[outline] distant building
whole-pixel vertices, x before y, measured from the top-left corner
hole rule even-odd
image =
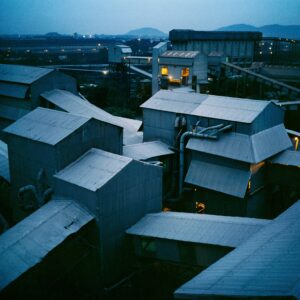
[[[111,47],[110,47],[108,51],[108,60],[110,64],[119,64],[124,62],[126,57],[131,55],[132,53],[132,51],[130,47],[126,45],[115,45]]]
[[[173,50],[182,51],[199,51],[201,55],[210,55],[214,52],[219,53],[226,57],[228,61],[235,64],[249,66],[253,62],[253,58],[258,48],[258,42],[262,39],[262,34],[259,32],[233,32],[211,31],[179,30],[175,29],[170,31],[169,38],[173,46]],[[208,60],[208,64],[210,64],[210,60]]]
[[[15,65],[8,65],[0,64],[0,130],[7,126],[40,105],[40,94],[43,92],[58,88],[69,91],[73,93],[77,93],[77,84],[75,79],[71,77],[53,69]]]
[[[161,83],[161,87],[167,88],[170,83],[170,85],[175,84],[181,86],[181,85],[185,86],[189,85],[190,86],[194,85],[195,87],[199,84],[207,81],[207,57],[201,54],[197,51],[167,51],[159,55],[158,59],[159,71],[159,76]]]

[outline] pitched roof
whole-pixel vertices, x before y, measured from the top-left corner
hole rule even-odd
[[[270,162],[274,164],[278,164],[282,165],[291,166],[300,167],[300,153],[299,151],[287,150],[280,153],[269,160]]]
[[[167,51],[159,55],[159,57],[170,58],[182,58],[187,59],[185,58],[191,59],[196,57],[199,53],[199,51]]]
[[[161,90],[140,106],[143,108],[172,112],[179,113],[191,114],[207,97],[207,95],[202,94],[190,93],[186,93],[167,90]]]
[[[84,117],[54,110],[42,108],[38,108],[19,119],[14,123],[3,130],[4,132],[15,135],[52,145],[56,144],[62,140],[84,124],[89,121],[89,118]]]
[[[187,149],[206,153],[237,160],[252,163],[258,163],[278,153],[287,149],[292,146],[291,142],[283,125],[281,124],[262,131],[251,136],[233,132],[221,134],[217,140],[191,138],[187,145]]]
[[[7,286],[31,268],[42,261],[48,253],[58,246],[69,236],[75,233],[88,223],[93,220],[93,216],[80,206],[73,201],[57,199],[49,202],[7,231],[0,235],[0,291]]]
[[[65,111],[74,114],[76,114],[88,117],[92,117],[98,120],[106,122],[114,125],[119,126],[131,131],[138,131],[142,123],[141,121],[137,120],[133,120],[126,118],[118,117],[111,114],[97,107],[86,100],[82,99],[82,98],[67,91],[57,89],[53,89],[55,90],[48,91],[41,94],[41,96],[51,103],[55,105]]]
[[[54,71],[54,69],[36,67],[19,65],[0,64],[0,81],[11,82],[15,83],[30,84],[44,76]]]
[[[127,234],[134,235],[180,241],[202,244],[207,244],[231,247],[236,247],[238,246],[270,222],[269,220],[246,218],[237,217],[219,216],[202,214],[169,212],[159,212],[161,213],[148,214],[137,223],[131,227],[126,232]]]
[[[185,180],[186,183],[192,184],[201,187],[217,191],[223,193],[241,198],[244,198],[247,188],[248,184],[251,174],[250,170],[236,168],[208,162],[195,160],[193,159],[190,164]]]
[[[205,270],[175,291],[175,298],[202,299],[213,299],[221,297],[226,297],[253,298],[257,299],[261,297],[292,299],[300,299],[300,262],[299,258],[300,248],[300,201],[299,201],[283,213],[273,221],[251,237],[240,246],[209,267]]]
[[[96,191],[104,185],[124,168],[133,160],[133,159],[122,156],[114,154],[97,149],[92,148],[75,161],[59,172],[54,176],[59,179],[93,191]]]
[[[123,147],[123,155],[138,160],[146,160],[152,158],[168,155],[175,153],[171,150],[170,150],[168,145],[162,142],[158,141],[153,141],[151,142],[147,142],[135,144],[128,145]]]

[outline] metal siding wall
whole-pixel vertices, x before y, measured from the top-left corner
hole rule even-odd
[[[263,189],[253,195],[248,197],[247,202],[247,212],[246,216],[248,217],[255,218],[267,218],[267,207],[268,203],[266,198],[265,195],[265,189]]]
[[[100,205],[100,209],[98,213],[100,232],[100,244],[102,244],[103,256],[103,273],[108,283],[117,279],[128,267],[128,261],[126,258],[129,254],[128,244],[124,242],[125,230],[134,224],[147,213],[156,212],[161,211],[162,199],[162,168],[140,163],[133,161],[101,189],[97,192]]]
[[[177,244],[178,242],[173,240],[159,239],[155,239],[156,244],[157,248],[157,253],[156,258],[160,259],[161,260],[170,261],[180,263],[179,249],[178,248]]]

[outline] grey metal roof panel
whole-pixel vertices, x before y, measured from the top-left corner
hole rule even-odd
[[[30,139],[51,145],[55,145],[73,132],[84,124],[89,121],[89,118],[84,117],[63,112],[53,110],[41,108],[37,108],[3,130],[4,132]]]
[[[183,58],[192,59],[196,57],[200,52],[198,51],[175,51],[170,50],[172,51],[167,51],[158,56],[160,57],[169,58]]]
[[[245,123],[252,123],[255,119],[267,106],[271,104],[269,101],[255,100],[218,96],[213,95],[209,95],[206,100],[201,103],[192,113],[192,114],[197,116],[224,120],[240,122]]]
[[[291,147],[292,145],[291,141],[288,136],[283,124],[278,125],[257,133],[251,136],[251,140],[253,152],[255,158],[255,162],[259,162],[264,160],[274,155]]]
[[[219,139],[216,140],[206,139],[191,138],[188,142],[186,148],[192,150],[206,153],[237,160],[251,163],[255,163],[255,158],[252,149],[251,139],[249,135],[232,132],[233,133],[224,133],[220,135]]]
[[[274,157],[269,160],[271,163],[276,164],[291,166],[300,167],[300,153],[299,151],[287,150],[280,153]]]
[[[219,156],[250,163],[258,163],[274,155],[291,147],[292,145],[290,140],[283,125],[281,124],[265,130],[251,136],[234,132],[221,134],[218,140],[201,139],[191,138],[186,147],[191,150],[202,152]]]
[[[86,224],[93,220],[94,217],[73,201],[67,200],[61,200],[59,199],[50,201],[38,210],[16,225],[5,232],[0,237],[0,290],[3,289],[32,267],[41,262],[48,253],[64,241],[67,237],[76,232]]]
[[[28,90],[28,85],[14,84],[15,83],[0,82],[0,95],[5,96],[17,98],[24,99]]]
[[[30,84],[42,77],[54,71],[53,69],[36,67],[29,66],[15,65],[4,64],[0,64],[0,81],[13,82],[17,83]]]
[[[5,143],[0,140],[0,177],[3,177],[6,181],[10,182],[10,171],[9,166],[8,153],[7,144]]]
[[[167,212],[159,212],[161,213],[148,214],[137,223],[131,227],[126,232],[127,234],[165,239],[203,244],[207,244],[230,247],[237,247],[271,221],[260,219],[256,219],[236,217],[218,216],[212,215],[187,213]]]
[[[123,133],[123,144],[125,145],[129,145],[133,144],[142,143],[143,141],[143,132],[134,132],[126,130],[124,130]]]
[[[163,156],[170,155],[174,153],[172,150],[170,150],[168,145],[160,141],[150,141],[152,142],[147,142],[129,145],[123,147],[123,155],[138,160],[146,160],[151,158]]]
[[[84,100],[78,96],[71,93],[67,91],[55,89],[47,92],[42,93],[41,96],[51,103],[55,105],[65,111],[71,113],[94,118],[98,120],[106,122],[114,125],[119,126],[125,129],[133,131],[137,131],[141,125],[142,122],[138,120],[133,120],[126,118],[117,117],[97,107],[86,100]]]
[[[179,92],[168,90],[161,90],[151,97],[151,98],[141,105],[142,108],[145,108],[157,110],[164,111],[189,114],[193,112],[207,97],[207,95],[196,93],[187,93]]]
[[[300,262],[299,258],[300,248],[300,200],[291,207],[268,225],[263,228],[256,234],[251,237],[243,244],[215,263],[175,291],[175,298],[204,299],[215,296],[224,297],[229,297],[238,296],[241,298],[251,297],[256,299],[259,297],[287,297],[300,299]]]
[[[248,182],[251,176],[251,171],[244,169],[239,169],[197,160],[192,160],[189,167],[185,180],[185,182],[191,184],[223,193],[241,198],[244,198],[247,188]]]
[[[96,191],[104,185],[124,168],[133,160],[130,158],[114,154],[97,149],[92,148],[74,162],[69,165],[64,169],[57,173],[54,177],[59,179],[93,191]]]

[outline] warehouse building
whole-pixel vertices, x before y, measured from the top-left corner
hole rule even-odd
[[[205,213],[256,217],[265,217],[269,215],[266,194],[266,160],[292,146],[283,124],[284,112],[272,102],[266,101],[243,99],[200,94],[161,90],[142,105],[144,118],[144,141],[159,140],[177,149],[181,153],[179,161],[173,172],[179,174],[178,190],[181,194],[183,184],[192,191],[194,206],[205,207]]]
[[[0,129],[2,129],[26,114],[35,108],[40,105],[39,99],[40,93],[57,88],[69,91],[75,93],[77,92],[77,84],[75,79],[53,69],[15,65],[8,65],[0,64]]]
[[[258,48],[258,43],[262,38],[262,34],[259,32],[232,32],[210,31],[181,30],[175,29],[170,31],[169,38],[173,46],[173,50],[180,51],[199,51],[201,55],[205,55],[210,56],[207,64],[210,64],[210,58],[215,59],[213,53],[220,54],[226,58],[228,62],[244,66],[250,66],[253,61],[253,58]]]
[[[11,189],[11,207],[15,213],[13,219],[17,221],[24,217],[26,206],[30,212],[30,206],[34,209],[41,206],[50,192],[49,188],[53,189],[53,175],[76,159],[92,147],[98,148],[118,154],[122,154],[122,129],[114,125],[90,118],[74,115],[67,113],[41,108],[37,108],[12,124],[4,130],[8,143],[9,163],[10,167]],[[16,203],[17,199],[21,197],[25,203]]]

